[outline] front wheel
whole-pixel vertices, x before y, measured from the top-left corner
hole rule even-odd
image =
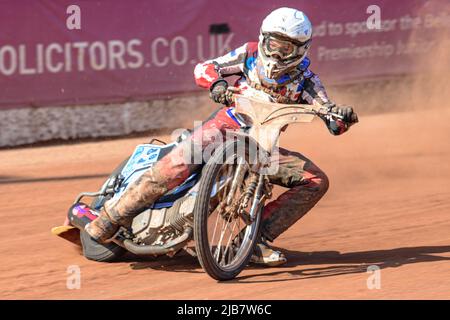
[[[254,205],[258,202],[257,187],[260,179],[260,175],[250,171],[251,162],[247,151],[241,155],[235,151],[246,150],[243,141],[227,141],[222,147],[218,149],[203,169],[202,178],[196,202],[194,213],[194,235],[197,255],[200,263],[204,270],[213,278],[217,280],[229,280],[235,278],[249,262],[255,246],[259,239],[262,205]]]

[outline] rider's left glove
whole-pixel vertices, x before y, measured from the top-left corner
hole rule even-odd
[[[350,125],[354,124],[358,122],[358,117],[356,113],[357,112],[354,112],[353,108],[349,106],[336,106],[334,103],[331,107],[330,105],[330,111],[339,115],[343,118],[340,120]]]

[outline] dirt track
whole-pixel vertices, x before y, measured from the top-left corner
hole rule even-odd
[[[332,137],[318,120],[308,127],[300,126],[289,128],[282,140],[282,145],[299,150],[312,159],[330,176],[331,184],[328,194],[312,211],[275,242],[276,246],[286,249],[289,265],[278,268],[248,268],[233,282],[217,283],[204,274],[195,259],[185,255],[172,260],[168,258],[137,260],[131,257],[121,263],[103,264],[88,261],[80,255],[71,244],[50,234],[50,228],[61,223],[68,207],[78,192],[97,189],[107,174],[144,138],[0,151],[0,298],[53,299],[95,298],[180,299],[255,299],[352,298],[363,299],[450,298],[450,129],[450,109],[438,112],[390,114],[362,117],[361,123],[344,136]],[[66,289],[67,269],[71,264],[81,267],[81,290]],[[370,274],[365,271],[370,264],[381,267],[381,289],[368,290],[366,283]]]

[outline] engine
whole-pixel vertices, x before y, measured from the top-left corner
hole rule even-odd
[[[172,207],[157,209],[147,209],[140,214],[133,220],[132,227],[133,234],[136,236],[134,241],[141,244],[152,245],[162,245],[171,240],[177,237],[183,233],[185,226],[193,226],[193,214],[195,202],[195,196],[189,194],[175,201]]]

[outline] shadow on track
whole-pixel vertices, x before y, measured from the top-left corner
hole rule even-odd
[[[287,264],[273,271],[266,272],[262,274],[241,276],[229,282],[253,283],[275,282],[327,277],[350,274],[367,272],[367,268],[373,265],[377,266],[381,269],[388,268],[394,268],[409,264],[450,260],[450,256],[441,256],[436,254],[441,254],[450,253],[450,246],[423,246],[419,247],[406,247],[391,249],[342,253],[335,251],[303,252],[283,250],[286,255],[288,260]],[[285,279],[249,280],[261,276],[268,277],[281,275],[286,273],[290,278]],[[323,267],[300,269],[290,269],[299,266],[306,266],[309,265],[328,265]]]
[[[64,181],[77,180],[88,179],[103,178],[107,178],[110,174],[92,174],[90,175],[83,175],[67,176],[45,177],[28,178],[18,177],[0,176],[0,184],[10,184],[31,183],[43,182]]]
[[[197,258],[190,255],[183,250],[172,258],[168,257],[169,256],[151,257],[145,258],[136,256],[132,254],[128,254],[119,262],[131,262],[130,267],[134,270],[150,269],[164,271],[173,272],[196,273],[204,273],[202,270]]]
[[[407,247],[383,250],[363,251],[358,252],[342,253],[335,251],[301,252],[281,249],[286,255],[288,259],[288,263],[281,267],[271,268],[249,265],[245,270],[258,270],[257,274],[240,276],[233,280],[223,283],[254,283],[275,282],[327,277],[358,273],[365,273],[368,266],[375,265],[381,269],[386,268],[393,268],[409,264],[450,260],[450,255],[446,256],[437,255],[440,254],[450,253],[450,246],[421,246],[419,247]],[[126,261],[134,261],[131,265],[131,269],[150,269],[173,272],[203,273],[197,259],[183,252],[173,258],[166,257],[142,259],[132,256],[127,256]],[[307,268],[301,267],[310,265],[327,265],[323,267]],[[277,279],[275,278],[280,275],[288,275],[289,278]],[[270,277],[264,280],[252,279],[259,277]]]

